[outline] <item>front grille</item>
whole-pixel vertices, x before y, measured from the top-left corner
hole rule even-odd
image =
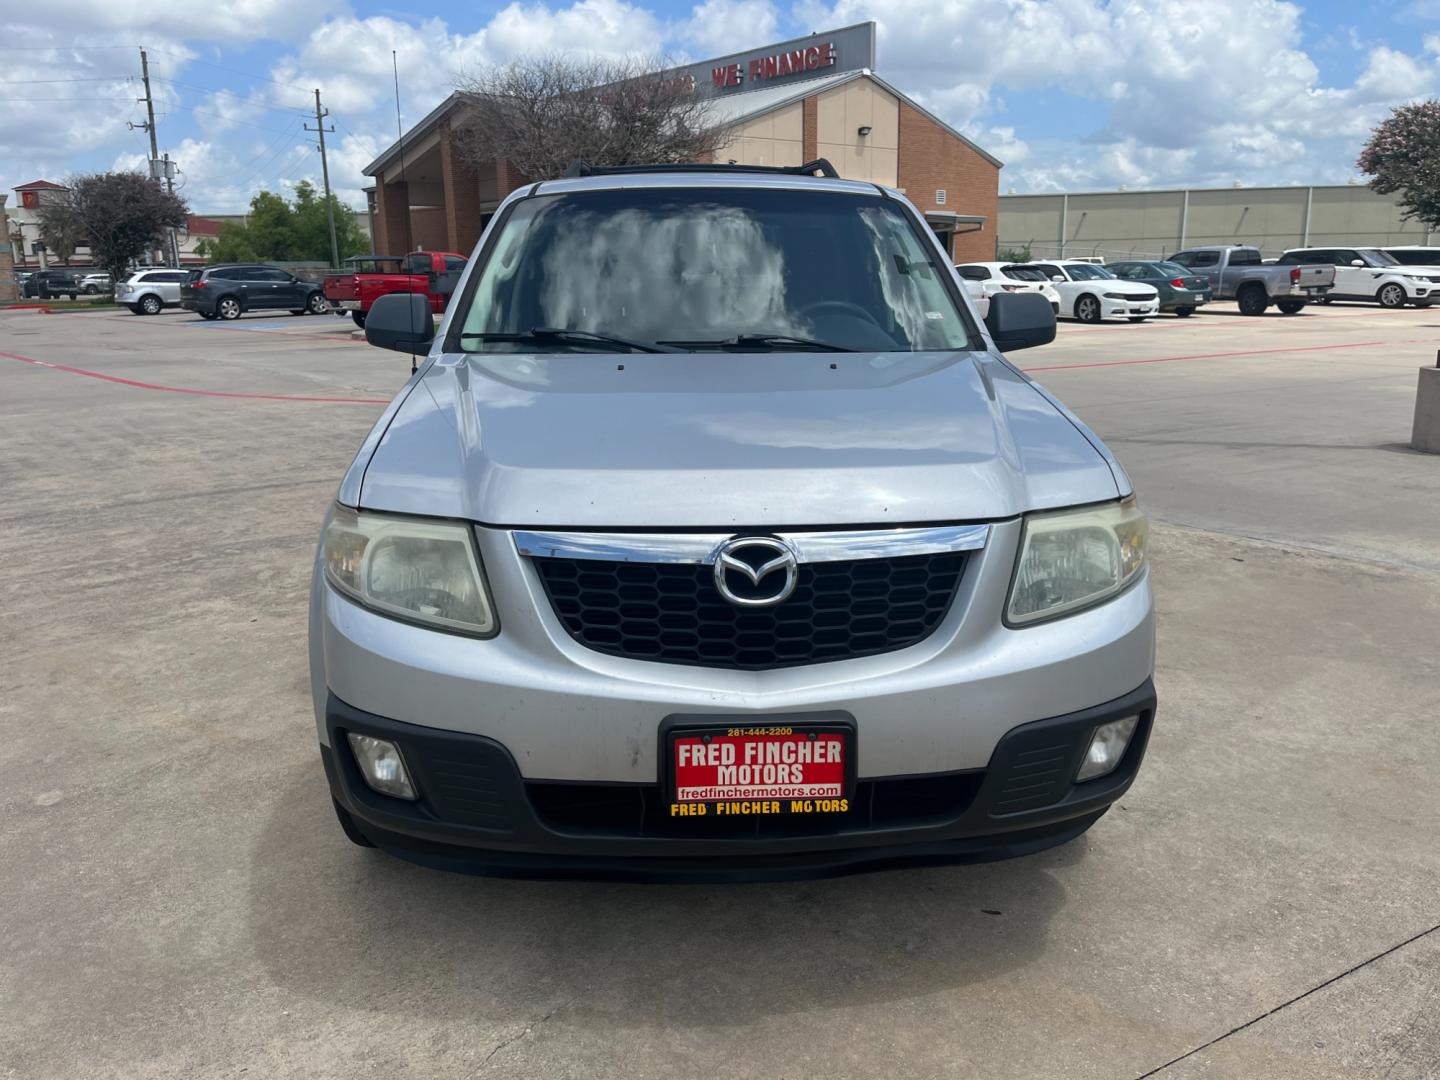
[[[966,562],[962,552],[800,564],[796,590],[784,601],[770,608],[748,609],[731,604],[717,592],[709,565],[636,563],[541,557],[533,560],[556,615],[575,640],[598,652],[635,659],[716,668],[761,670],[828,662],[889,652],[915,644],[933,632],[950,608]]]
[[[818,815],[734,815],[672,818],[658,784],[585,784],[527,782],[525,792],[536,815],[546,826],[568,832],[651,837],[720,838],[724,837],[826,835],[858,829],[916,827],[952,820],[969,810],[985,777],[984,771],[967,772],[858,782],[847,812]]]

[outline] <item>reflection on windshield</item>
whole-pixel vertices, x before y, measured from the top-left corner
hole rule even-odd
[[[552,326],[597,331],[624,325],[627,335],[654,340],[672,335],[676,326],[715,330],[729,337],[739,329],[806,337],[815,336],[812,324],[788,311],[781,253],[769,243],[757,222],[735,207],[696,207],[683,217],[657,217],[635,208],[602,215],[588,211],[572,214],[565,230],[554,237],[545,253],[542,304]],[[706,254],[703,263],[692,256],[696,251]]]
[[[620,188],[527,197],[514,204],[452,321],[452,349],[503,353],[596,350],[596,341],[580,342],[577,332],[683,349],[784,351],[797,343],[757,339],[802,338],[823,347],[872,352],[946,351],[972,347],[971,325],[952,291],[950,275],[931,236],[892,199],[877,195],[745,187],[719,188],[680,185],[675,188]]]
[[[1369,265],[1379,267],[1400,265],[1399,261],[1395,259],[1387,253],[1377,249],[1364,249],[1358,253]]]

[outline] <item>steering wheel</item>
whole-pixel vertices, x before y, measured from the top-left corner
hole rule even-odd
[[[809,317],[813,314],[827,309],[839,313],[846,313],[859,317],[878,328],[880,324],[869,311],[857,304],[851,302],[836,300],[824,300],[809,304],[799,309],[797,314],[803,317]]]

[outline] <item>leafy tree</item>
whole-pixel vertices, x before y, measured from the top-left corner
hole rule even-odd
[[[307,180],[296,185],[294,202],[274,193],[262,190],[252,198],[246,223],[223,223],[213,245],[207,244],[207,256],[216,262],[243,262],[260,261],[329,263],[331,252],[325,200]],[[369,244],[350,210],[332,195],[331,199],[334,215],[339,252],[341,259],[368,251]]]
[[[71,176],[66,190],[51,193],[38,210],[42,229],[52,234],[87,238],[94,261],[108,271],[115,282],[123,279],[127,265],[161,245],[165,230],[185,225],[188,209],[185,201],[139,172],[112,172]]]
[[[47,250],[59,259],[62,264],[67,266],[77,247],[84,243],[86,239],[80,221],[63,203],[54,199],[60,193],[44,192],[37,213],[40,240],[44,243]]]
[[[559,177],[573,160],[581,159],[595,165],[686,162],[711,159],[730,141],[729,127],[713,120],[705,98],[690,79],[654,74],[658,65],[643,59],[585,59],[553,54],[523,58],[504,65],[485,68],[459,76],[457,87],[467,99],[466,114],[456,127],[456,142],[462,158],[476,168],[504,159],[529,180]]]
[[[1370,187],[1379,194],[1401,193],[1399,204],[1405,219],[1417,219],[1431,229],[1440,228],[1440,101],[1432,99],[1397,107],[1374,130],[1356,162],[1358,170],[1372,177]]]
[[[1012,263],[1029,263],[1032,259],[1032,253],[1029,244],[1022,247],[1000,249],[997,254],[997,260]]]

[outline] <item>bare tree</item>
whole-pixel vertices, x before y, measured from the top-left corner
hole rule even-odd
[[[460,75],[456,83],[469,105],[455,132],[461,157],[474,168],[505,159],[522,175],[533,180],[557,178],[576,158],[597,165],[688,162],[709,159],[729,141],[729,128],[712,117],[708,101],[691,77],[659,71],[660,64],[639,60],[589,59],[550,53]]]
[[[185,226],[188,208],[182,198],[170,193],[149,177],[133,172],[112,172],[69,177],[67,190],[51,193],[51,198],[42,203],[40,214],[41,230],[61,231],[87,239],[95,263],[105,268],[116,282],[122,281],[127,264],[156,246],[166,229]]]

